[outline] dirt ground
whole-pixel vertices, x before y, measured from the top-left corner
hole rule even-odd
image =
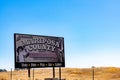
[[[12,71],[12,77],[11,75],[11,71],[5,72],[0,72],[0,80],[12,80],[10,79],[14,80],[45,80],[45,78],[51,78],[53,77],[53,73],[52,68],[42,68],[38,69],[33,69],[35,70],[31,69],[30,73],[31,71],[30,79],[28,77],[28,71],[26,70],[21,70],[15,71],[17,70]],[[62,79],[71,80],[93,80],[93,68],[62,68],[62,73],[61,75]],[[112,67],[97,67],[99,68],[94,68],[94,80],[120,80],[120,68]],[[57,67],[55,70],[55,78],[59,78],[59,70]]]

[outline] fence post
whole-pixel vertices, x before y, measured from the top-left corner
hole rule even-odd
[[[34,80],[34,68],[33,70],[33,80]]]
[[[11,70],[10,76],[11,80],[12,80],[12,67]]]
[[[96,67],[92,66],[92,80],[94,80],[94,68]]]

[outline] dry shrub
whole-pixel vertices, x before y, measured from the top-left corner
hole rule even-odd
[[[3,78],[1,79],[0,80],[7,80]]]
[[[69,80],[92,80],[92,68],[62,68],[62,72],[61,76],[62,75],[61,77],[64,79]],[[98,68],[95,68],[95,80],[120,80],[120,68],[110,67],[102,67]],[[52,77],[52,69],[37,69],[33,72],[35,72],[34,76],[34,80],[45,80],[43,79],[47,77],[50,78]],[[24,70],[20,71],[13,71],[13,80],[28,80],[28,74],[27,70]],[[7,73],[0,73],[0,80],[10,80],[10,72],[5,72]],[[56,69],[56,78],[60,77],[59,76],[58,72],[59,73],[58,69]],[[32,69],[31,71],[31,80],[32,80],[33,76],[32,75]]]

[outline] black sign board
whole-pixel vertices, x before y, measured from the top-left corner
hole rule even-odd
[[[15,68],[31,68],[48,67],[65,67],[65,62],[64,45],[64,38],[62,37],[45,36],[38,35],[22,34],[15,33],[14,36],[14,44],[15,48],[14,46],[15,60]]]

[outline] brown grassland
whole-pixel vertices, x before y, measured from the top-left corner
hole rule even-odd
[[[62,68],[62,78],[68,80],[92,80],[92,76],[93,78],[92,73],[93,69],[91,68]],[[120,68],[112,67],[96,67],[98,68],[94,68],[94,80],[120,80]],[[34,69],[34,78],[33,75],[33,69],[31,69],[31,75],[30,80],[44,80],[46,78],[52,78],[53,74],[52,76],[52,69],[50,68],[41,68],[39,69]],[[12,80],[28,80],[28,74],[27,70],[22,70],[16,71],[16,70],[12,72]],[[0,72],[0,80],[11,80],[11,72],[9,71],[7,72]],[[59,78],[59,70],[57,67],[55,70],[55,73],[56,71],[55,76],[57,78]]]

